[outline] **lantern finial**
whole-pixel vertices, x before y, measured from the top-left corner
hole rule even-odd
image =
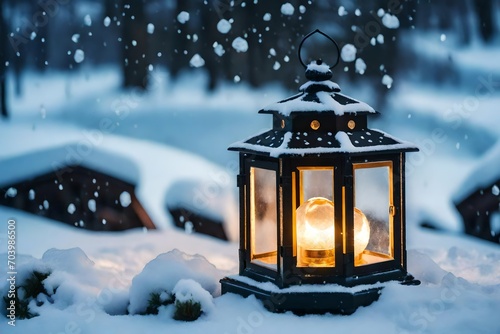
[[[330,68],[327,64],[323,63],[321,59],[314,61],[307,65],[305,75],[307,79],[311,81],[318,82],[329,80],[332,78],[332,72]]]

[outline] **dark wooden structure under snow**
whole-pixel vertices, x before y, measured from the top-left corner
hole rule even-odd
[[[463,219],[464,225],[464,230],[467,234],[500,244],[500,193],[498,192],[500,188],[500,178],[495,182],[485,187],[482,187],[477,189],[455,205]]]
[[[453,201],[456,207],[463,219],[464,226],[464,230],[467,234],[500,244],[500,144],[489,150],[483,158],[479,161],[477,166],[461,185],[457,194],[455,194]]]

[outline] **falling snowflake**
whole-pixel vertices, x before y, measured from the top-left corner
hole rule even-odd
[[[219,32],[223,34],[227,34],[231,29],[231,24],[228,20],[222,19],[217,23],[217,28]]]
[[[11,197],[15,197],[17,194],[17,189],[12,187],[11,187],[5,192],[6,196]]]
[[[84,51],[80,49],[75,50],[74,59],[76,63],[82,63],[85,57]]]
[[[289,16],[293,15],[294,11],[294,9],[293,5],[289,3],[286,3],[281,6],[281,12],[283,15],[287,15]]]
[[[341,57],[343,61],[347,62],[351,62],[355,60],[356,58],[356,56],[357,50],[355,46],[351,44],[345,44],[342,49],[341,52]]]
[[[96,212],[96,201],[94,199],[90,199],[88,202],[88,207],[90,211],[95,212]]]
[[[382,22],[384,26],[390,29],[395,29],[399,28],[400,24],[399,19],[394,15],[392,15],[388,13],[386,13],[382,18]]]
[[[150,23],[147,26],[147,31],[149,34],[153,34],[154,32],[155,27],[154,24]]]
[[[232,46],[237,52],[246,52],[248,49],[248,44],[246,40],[240,37],[238,37],[232,41]]]
[[[127,207],[131,204],[132,200],[131,199],[131,195],[127,192],[125,191],[121,193],[119,198],[121,206],[123,207]]]
[[[179,23],[184,24],[189,21],[190,17],[190,15],[189,13],[185,11],[182,11],[178,14],[177,19]]]
[[[391,88],[393,81],[392,77],[388,76],[390,75],[385,74],[382,79],[382,84],[383,84],[389,89]]]
[[[218,56],[222,56],[225,52],[225,51],[222,45],[217,42],[214,42],[213,46],[214,50],[214,51]]]
[[[84,24],[88,26],[91,26],[92,25],[92,21],[90,15],[86,14],[88,15],[85,15],[84,20]]]
[[[500,188],[496,185],[495,184],[492,188],[492,194],[496,196],[500,195]]]
[[[346,11],[344,6],[340,6],[338,9],[338,15],[342,17],[343,16],[347,15],[348,14],[347,11]]]
[[[361,58],[357,58],[355,62],[356,73],[358,73],[362,75],[365,73],[367,66],[363,59]]]
[[[189,63],[190,65],[191,66],[197,68],[201,67],[205,65],[205,61],[199,54],[195,54],[191,59]]]
[[[67,208],[67,212],[70,214],[73,214],[76,210],[76,206],[72,203],[70,204],[69,204]]]

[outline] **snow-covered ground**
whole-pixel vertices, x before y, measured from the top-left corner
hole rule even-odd
[[[138,333],[144,331],[151,333],[272,333],[283,329],[296,334],[312,328],[319,332],[328,332],[332,327],[349,332],[360,333],[370,329],[376,332],[401,333],[427,332],[434,333],[450,332],[461,333],[494,333],[498,331],[497,311],[500,306],[500,254],[495,246],[461,235],[439,234],[414,228],[410,229],[409,268],[422,282],[421,286],[411,287],[389,284],[383,291],[380,300],[350,316],[326,315],[296,316],[292,314],[270,314],[254,297],[246,298],[229,294],[210,299],[213,305],[193,324],[171,320],[172,306],[162,306],[158,315],[122,315],[128,306],[146,302],[149,292],[172,288],[180,278],[194,278],[208,290],[218,288],[218,279],[237,270],[237,245],[202,236],[197,237],[174,230],[149,232],[133,231],[115,235],[86,232],[11,210],[2,210],[0,219],[5,220],[9,217],[16,217],[18,225],[19,252],[27,255],[18,255],[19,280],[27,268],[51,268],[53,273],[46,285],[48,290],[58,285],[53,302],[34,309],[41,315],[29,320],[17,320],[14,330],[3,321],[0,325],[2,332],[23,333]],[[204,258],[190,256],[172,249],[179,249],[188,254],[203,254]],[[6,263],[6,255],[2,254],[1,260]]]
[[[423,282],[420,286],[410,287],[391,283],[383,290],[380,300],[350,316],[274,314],[267,312],[258,300],[229,294],[221,296],[217,279],[238,272],[237,243],[221,241],[207,236],[186,233],[173,227],[165,210],[165,194],[177,180],[192,179],[233,190],[237,163],[237,154],[225,151],[229,144],[271,126],[270,117],[256,113],[260,108],[291,95],[275,86],[253,91],[242,84],[222,87],[211,95],[203,91],[203,76],[186,76],[174,85],[161,70],[154,71],[155,85],[145,94],[119,90],[119,78],[114,69],[105,68],[97,71],[85,69],[72,75],[52,73],[46,76],[31,74],[25,76],[25,96],[11,96],[12,119],[0,122],[0,173],[2,181],[8,181],[11,175],[35,172],[39,166],[47,163],[47,156],[35,154],[43,149],[67,146],[89,141],[89,132],[102,139],[92,146],[93,153],[83,157],[83,163],[130,178],[137,183],[140,200],[163,229],[152,231],[133,230],[121,233],[99,233],[86,231],[0,206],[0,218],[3,228],[0,237],[2,268],[7,262],[7,220],[16,220],[18,280],[30,269],[52,270],[44,288],[54,293],[42,306],[31,305],[40,316],[27,320],[18,320],[14,329],[5,319],[0,322],[0,333],[274,333],[281,331],[296,333],[313,330],[319,333],[335,331],[389,333],[500,333],[500,324],[497,317],[500,306],[500,251],[499,246],[460,234],[461,222],[451,203],[451,198],[478,160],[500,137],[497,128],[500,117],[494,111],[500,92],[478,99],[480,106],[469,114],[444,114],[457,103],[467,105],[473,93],[439,90],[403,83],[390,99],[386,117],[372,122],[372,126],[418,144],[422,150],[408,158],[407,210],[409,271]],[[151,293],[175,290],[181,295],[187,290],[201,291],[192,281],[183,281],[176,287],[180,279],[195,279],[211,296],[202,295],[204,315],[193,323],[172,320],[173,305],[161,306],[158,315],[137,315]],[[0,277],[2,296],[8,290],[7,271],[1,270]],[[424,220],[441,227],[442,231],[426,230],[418,226]],[[226,213],[229,230],[237,229],[237,219]],[[111,163],[115,158],[130,169],[103,165],[103,160]],[[105,131],[99,127],[103,119],[110,119],[115,126]],[[22,161],[17,167],[7,171],[9,162]],[[15,160],[30,153],[32,161]],[[346,90],[346,94],[357,97],[355,92]]]

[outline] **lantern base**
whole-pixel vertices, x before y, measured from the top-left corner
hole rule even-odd
[[[378,299],[384,286],[383,282],[371,285],[358,286],[350,288],[341,286],[336,284],[316,285],[304,285],[281,289],[273,284],[267,283],[262,284],[247,277],[241,276],[234,276],[221,279],[222,294],[229,293],[235,293],[246,297],[253,295],[262,301],[264,305],[269,311],[277,313],[289,311],[299,315],[306,314],[315,314],[332,313],[348,315],[354,313],[358,307],[369,305]],[[401,283],[410,285],[418,284],[421,282],[414,280],[410,280]]]

